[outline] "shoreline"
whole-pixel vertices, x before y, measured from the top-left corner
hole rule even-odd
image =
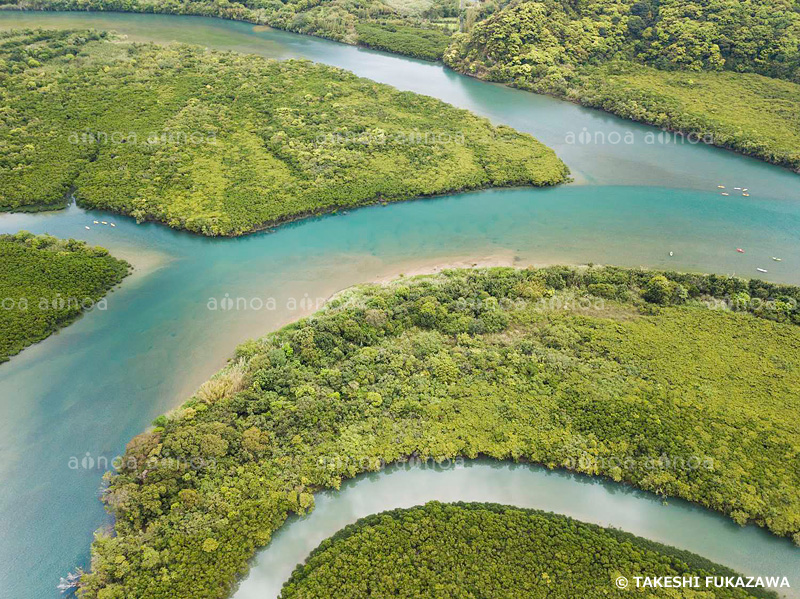
[[[277,219],[270,220],[238,233],[233,232],[214,234],[208,234],[183,227],[174,227],[163,220],[147,213],[140,221],[130,214],[110,207],[83,205],[76,199],[75,206],[85,211],[98,211],[122,217],[133,218],[137,224],[151,223],[166,227],[172,230],[209,239],[237,239],[260,233],[272,233],[285,226],[317,218],[337,216],[353,210],[375,207],[386,207],[390,205],[445,198],[463,194],[497,190],[525,189],[530,190],[544,190],[551,189],[564,185],[585,184],[585,182],[575,182],[569,167],[556,154],[556,158],[565,166],[564,178],[560,182],[538,184],[532,183],[522,184],[516,182],[505,185],[483,185],[475,187],[468,187],[402,198],[392,199],[377,197],[357,205],[337,205],[304,211]],[[553,149],[534,138],[536,142],[555,154]],[[11,214],[16,212],[4,212],[0,209],[0,215],[4,213]]]
[[[744,150],[731,143],[717,143],[705,141],[706,132],[687,129],[675,126],[662,126],[646,118],[635,118],[628,116],[624,116],[612,110],[608,110],[598,103],[584,102],[565,94],[551,93],[543,91],[536,91],[520,85],[516,85],[512,82],[494,81],[477,74],[472,74],[455,69],[444,63],[445,68],[464,76],[486,83],[498,85],[537,95],[548,97],[588,109],[595,110],[622,120],[655,128],[660,131],[684,137],[696,136],[701,140],[701,144],[710,147],[722,149],[744,157],[754,159],[764,163],[784,169],[792,173],[800,175],[800,165],[794,165],[783,157],[774,159],[769,155]],[[682,114],[681,117],[688,118],[690,114]],[[717,136],[711,131],[711,136],[714,140]],[[630,63],[636,65],[640,63]]]
[[[397,279],[396,274],[411,277],[438,273],[449,268],[482,268],[496,266],[515,266],[523,269],[527,264],[518,258],[513,252],[499,252],[494,254],[488,254],[478,258],[467,258],[455,256],[447,258],[443,256],[437,259],[423,260],[413,260],[384,266],[383,270],[377,269],[379,273],[369,278],[372,284],[379,284],[384,281]],[[729,520],[731,514],[695,499],[673,494],[668,497],[681,498],[693,505],[698,506],[722,516]],[[768,527],[762,519],[752,517],[749,521],[767,530],[777,538],[786,538]],[[622,484],[627,484],[636,489],[653,492],[653,489],[649,489],[630,480],[624,480]],[[609,479],[608,473],[593,473],[590,478],[597,479]],[[309,484],[309,492],[314,493],[322,489]],[[237,578],[233,581],[234,586],[243,579]],[[221,369],[218,374],[224,372],[228,367]],[[540,462],[533,460],[529,463],[539,464]],[[302,314],[296,314],[296,318],[302,318]],[[248,561],[252,564],[253,554]],[[280,531],[280,525],[273,530]],[[358,282],[348,287],[358,286]],[[214,379],[215,375],[206,380]],[[352,478],[348,476],[343,480]],[[524,457],[520,461],[526,461]]]
[[[541,95],[604,113],[628,122],[638,123],[672,133],[686,136],[695,135],[702,137],[706,133],[675,127],[660,127],[647,119],[631,118],[597,105],[559,94],[536,91],[517,85],[512,82],[492,81],[483,77],[479,74],[471,74],[454,68],[447,64],[443,57],[434,61],[392,51],[374,48],[366,45],[308,33],[299,32],[275,26],[262,21],[256,16],[233,17],[222,14],[205,14],[199,11],[181,13],[166,11],[125,10],[96,8],[89,10],[61,8],[32,8],[15,5],[5,5],[0,7],[0,11],[27,13],[69,13],[124,14],[188,16],[222,19],[221,20],[251,24],[254,32],[273,30],[301,36],[310,37],[398,57],[409,60],[417,60],[434,65],[438,64],[448,71],[486,83],[491,83],[537,95]],[[730,143],[702,142],[706,145],[718,148],[781,168],[796,174],[800,174],[800,165],[794,165],[784,157],[773,157],[756,152],[745,151]],[[259,228],[239,234],[222,236],[237,237],[282,224],[287,221],[281,221],[276,224],[265,224],[263,229]],[[570,182],[569,178],[561,183]],[[691,115],[680,115],[685,118]],[[245,7],[245,11],[253,11]]]
[[[534,264],[520,264],[513,250],[501,253],[473,258],[465,257],[457,257],[442,259],[420,259],[409,262],[399,268],[392,268],[390,272],[381,274],[366,283],[383,285],[404,278],[437,274],[445,270],[456,269],[475,269],[495,267],[516,267],[523,268]]]

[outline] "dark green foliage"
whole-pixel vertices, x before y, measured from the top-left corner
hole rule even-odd
[[[565,180],[568,170],[552,151],[530,137],[429,97],[399,91],[340,70],[303,61],[272,61],[253,56],[205,51],[196,47],[141,45],[109,41],[96,32],[23,32],[0,34],[0,98],[6,107],[0,115],[0,146],[5,150],[0,161],[0,206],[17,209],[60,202],[71,189],[81,206],[118,212],[207,235],[239,235],[276,223],[341,208],[491,186],[556,184]]]
[[[101,309],[97,302],[129,273],[129,264],[113,257],[103,248],[86,246],[84,242],[73,240],[63,241],[51,236],[37,236],[23,231],[14,235],[0,235],[0,362],[6,361],[26,347],[47,337],[74,320],[86,309]]]
[[[521,75],[535,79],[554,76],[556,71],[621,58],[645,63],[657,68],[694,71],[709,70],[726,70],[755,73],[800,82],[800,9],[795,3],[785,0],[717,0],[713,3],[690,0],[635,1],[629,0],[570,2],[566,0],[525,0],[510,5],[504,10],[476,24],[455,54],[465,60],[478,59],[478,65],[491,69],[511,79]]]
[[[656,275],[648,282],[643,294],[644,299],[649,302],[664,305],[675,303],[680,297],[677,285],[662,275]]]
[[[796,3],[779,0],[697,2],[693,0],[586,2],[570,3],[565,0],[528,1],[514,4],[475,25],[468,34],[459,36],[445,53],[445,62],[460,72],[538,92],[552,94],[670,130],[696,134],[705,141],[795,169],[800,169],[800,26],[800,11]]]
[[[112,478],[105,499],[115,518],[116,537],[99,535],[93,549],[93,572],[82,579],[85,597],[223,598],[257,547],[264,546],[290,513],[311,510],[315,490],[338,487],[342,480],[412,455],[440,460],[457,456],[524,460],[610,478],[664,495],[691,500],[743,522],[750,520],[800,542],[800,331],[799,288],[724,277],[613,268],[454,270],[436,276],[361,287],[336,296],[324,310],[263,339],[242,344],[229,366],[204,384],[184,406],[129,444],[122,469]],[[670,292],[651,297],[661,304],[644,300],[653,277],[663,277]]]
[[[739,576],[733,571],[694,554],[615,530],[577,521],[561,515],[495,504],[431,502],[423,506],[389,511],[363,518],[322,542],[294,572],[283,588],[280,599],[355,599],[365,597],[395,597],[417,599],[448,597],[470,598],[567,599],[613,596],[617,576],[633,581],[633,576],[698,577],[702,582],[706,576]],[[776,593],[762,589],[722,589],[708,588],[708,598],[777,597]],[[696,597],[697,589],[675,589],[671,597]]]
[[[356,27],[359,44],[373,48],[429,60],[439,60],[450,42],[450,36],[438,29],[423,29],[391,24],[358,23]]]

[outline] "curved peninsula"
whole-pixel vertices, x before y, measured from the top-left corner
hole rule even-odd
[[[623,269],[554,267],[543,269],[451,270],[438,275],[354,288],[335,297],[324,310],[264,338],[241,345],[230,365],[199,388],[192,399],[131,442],[104,498],[115,517],[115,536],[99,535],[93,547],[93,571],[81,579],[84,597],[225,597],[257,548],[266,545],[289,514],[312,510],[316,490],[339,487],[342,480],[410,456],[440,460],[456,456],[525,460],[623,481],[658,494],[684,498],[725,514],[739,522],[754,521],[779,535],[800,539],[799,461],[800,363],[800,288],[725,277]]]
[[[713,583],[739,574],[696,555],[622,532],[546,512],[488,503],[447,503],[431,502],[423,506],[388,511],[363,518],[322,542],[296,570],[282,588],[281,599],[353,599],[361,597],[435,598],[442,597],[480,598],[489,597],[567,599],[614,596],[623,585],[636,586],[635,577],[691,578],[696,587],[673,589],[670,597],[696,597],[699,591],[708,592],[702,596],[730,599],[750,597],[778,597],[774,592],[759,588],[720,588]]]
[[[108,210],[206,235],[240,235],[286,221],[339,209],[494,186],[553,185],[567,180],[568,170],[552,151],[529,136],[434,99],[358,78],[349,72],[304,61],[278,61],[181,45],[164,46],[127,43],[96,31],[27,31],[0,33],[0,77],[5,113],[1,115],[0,147],[7,148],[0,166],[0,210],[26,210],[66,203],[71,193],[81,207]]]
[[[30,345],[42,340],[73,321],[85,311],[96,307],[102,309],[103,297],[129,273],[131,267],[127,262],[113,257],[104,248],[87,246],[84,242],[71,239],[64,241],[48,235],[37,236],[23,231],[13,235],[0,235],[0,362],[4,362]]]

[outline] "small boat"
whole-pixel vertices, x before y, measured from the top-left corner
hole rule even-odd
[[[671,257],[674,255],[673,251],[670,251],[669,254],[670,258]]]
[[[99,224],[99,221],[95,220],[92,222],[95,224]]]
[[[111,227],[115,227],[116,225],[113,223],[109,223]]]
[[[758,267],[755,269],[759,272],[763,273],[767,273],[768,271],[765,269]]]
[[[89,230],[91,228],[89,226],[85,226],[85,229]]]
[[[742,195],[745,197],[749,197],[751,195],[748,193],[743,193]]]
[[[720,189],[725,189],[725,186],[721,185],[716,186]]]
[[[724,196],[729,196],[729,193],[725,192],[722,192],[721,195]]]
[[[732,189],[736,190],[740,190],[743,188],[739,187],[735,187]]]
[[[736,251],[739,253],[745,253],[745,251],[741,248],[736,248]]]
[[[745,192],[749,191],[748,188],[743,188],[742,191]]]
[[[773,256],[772,259],[774,261],[778,262],[782,261],[782,258],[777,257]]]
[[[108,224],[107,221],[101,221],[101,224],[106,225]]]

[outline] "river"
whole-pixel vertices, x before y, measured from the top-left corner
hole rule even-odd
[[[73,206],[56,213],[0,215],[0,232],[30,231],[88,240],[132,261],[138,268],[109,298],[107,310],[96,310],[0,367],[0,552],[2,596],[40,599],[55,596],[58,577],[86,562],[93,531],[108,521],[97,498],[104,466],[153,418],[175,406],[224,363],[237,343],[292,321],[337,290],[353,284],[453,261],[530,264],[594,262],[755,276],[757,267],[769,267],[768,279],[800,284],[800,177],[785,170],[711,147],[659,142],[658,131],[560,101],[470,79],[435,65],[283,32],[256,30],[252,25],[209,18],[121,14],[0,12],[0,26],[87,27],[114,29],[137,40],[169,41],[173,39],[279,58],[301,57],[332,64],[395,86],[432,95],[530,133],[554,148],[572,169],[577,183],[552,189],[491,190],[351,211],[347,214],[311,219],[240,239],[206,239]],[[626,520],[618,520],[616,501],[597,502],[583,519],[618,525],[637,534],[658,538],[657,525],[670,527],[672,509],[692,512],[693,536],[718,537],[720,517],[684,504],[662,505],[613,485],[601,485],[614,499],[625,497]],[[800,564],[800,550],[751,526],[736,539],[745,558],[730,549],[730,537],[721,536],[716,548],[701,546],[694,550],[732,566]],[[563,511],[568,504],[525,502],[529,471],[506,467],[493,471],[492,485],[521,490],[512,503]],[[328,525],[351,520],[354,502],[367,500],[371,487],[357,483]],[[243,299],[238,310],[209,310],[209,300],[226,297]],[[409,485],[407,502],[437,498],[427,485]],[[552,474],[534,481],[555,496],[565,474]],[[749,187],[751,197],[720,196],[716,184]],[[83,228],[93,220],[112,220],[118,226]],[[591,143],[570,143],[586,129]],[[373,511],[397,506],[389,502],[370,504]],[[650,520],[651,529],[632,526]],[[294,553],[283,566],[294,566]],[[270,560],[270,548],[259,558]]]
[[[690,550],[716,561],[725,561],[744,573],[779,576],[786,575],[797,583],[797,557],[788,543],[774,543],[770,535],[753,527],[741,528],[728,519],[682,501],[673,500],[666,504],[653,495],[629,487],[584,476],[552,471],[536,466],[479,460],[452,463],[442,468],[426,465],[393,467],[346,482],[339,490],[317,494],[315,508],[308,516],[291,518],[275,535],[268,549],[259,553],[251,572],[234,595],[234,599],[275,599],[298,562],[302,562],[320,542],[359,518],[390,509],[411,507],[432,500],[448,502],[461,501],[490,502],[547,510],[604,526],[613,526],[647,538]]]

